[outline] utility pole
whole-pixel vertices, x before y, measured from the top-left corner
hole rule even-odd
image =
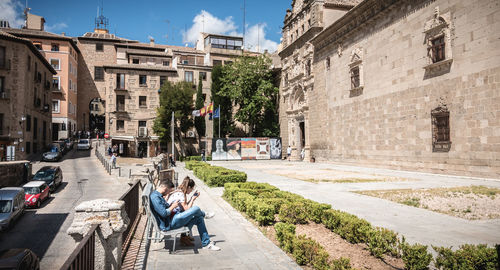
[[[246,39],[245,37],[246,33],[246,0],[242,0],[244,1],[243,10],[243,49],[247,48],[246,47],[245,45]]]

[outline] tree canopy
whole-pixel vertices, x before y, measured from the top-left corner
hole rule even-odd
[[[214,104],[214,110],[220,107],[220,126],[221,124],[220,132],[220,136],[224,137],[231,134],[234,130],[234,124],[232,118],[232,111],[233,107],[231,99],[229,96],[225,96],[222,94],[223,90],[222,83],[223,69],[223,65],[217,65],[213,67],[211,77],[212,81],[211,88],[211,98]],[[219,127],[219,119],[213,119],[213,125],[214,137],[218,137]]]
[[[221,81],[221,88],[220,95],[230,98],[237,109],[234,119],[250,127],[247,133],[248,136],[279,136],[279,128],[277,119],[278,113],[278,104],[277,104],[279,89],[275,86],[271,64],[271,59],[264,55],[256,57],[252,56],[243,56],[237,59],[233,64],[224,66]]]
[[[177,127],[183,132],[186,132],[189,128],[193,127],[193,121],[191,116],[193,108],[193,96],[195,92],[193,89],[192,84],[185,82],[173,83],[166,81],[160,89],[160,105],[157,109],[157,116],[154,122],[153,129],[155,133],[159,136],[162,142],[167,143],[170,139],[170,133],[171,135],[170,127],[172,111],[174,112]]]

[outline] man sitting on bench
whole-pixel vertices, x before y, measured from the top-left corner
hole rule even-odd
[[[162,180],[158,185],[157,189],[151,193],[150,198],[151,199],[152,213],[154,217],[159,225],[160,230],[165,231],[177,229],[186,226],[191,229],[193,225],[197,225],[198,231],[200,236],[203,249],[207,249],[217,251],[221,249],[211,242],[204,220],[205,214],[198,206],[194,206],[183,212],[178,212],[172,215],[174,209],[181,205],[178,201],[168,204],[163,196],[168,196],[174,189],[173,182]]]

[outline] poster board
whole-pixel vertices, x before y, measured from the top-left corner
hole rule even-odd
[[[244,160],[255,160],[257,155],[256,146],[256,139],[254,138],[242,138],[241,141],[241,159]]]
[[[270,159],[270,145],[269,138],[256,138],[256,159],[259,160],[266,160]]]

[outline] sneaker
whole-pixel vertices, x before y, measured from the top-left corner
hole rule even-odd
[[[216,246],[215,244],[211,243],[206,246],[201,249],[206,249],[214,251],[220,251],[221,249],[221,248]]]
[[[205,215],[205,219],[210,219],[214,217],[215,215],[215,213],[213,212],[207,212]]]

